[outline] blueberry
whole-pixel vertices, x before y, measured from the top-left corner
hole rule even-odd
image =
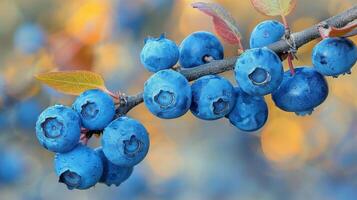
[[[147,132],[145,128],[142,124],[135,120],[127,117],[119,117],[107,126],[104,130],[102,140],[102,145],[103,151],[108,160],[114,164],[120,166],[128,167],[132,167],[142,161],[145,157],[148,152],[149,146],[149,137]]]
[[[80,118],[78,114],[70,108],[62,105],[56,105],[46,109],[46,110],[42,112],[37,121],[36,126],[36,134],[38,139],[42,146],[51,151],[63,153],[71,150],[78,144],[80,137],[81,128],[80,127]]]
[[[88,147],[81,144],[78,144],[73,150],[66,153],[56,153],[54,160],[56,174],[59,176],[59,182],[66,184],[69,190],[76,189],[87,189],[95,185],[100,179],[103,172],[103,167],[101,159],[97,153],[92,149]]]
[[[244,92],[238,87],[235,90],[236,98],[236,102],[234,107],[232,111],[226,116],[229,120],[231,124],[243,131],[251,132],[259,129],[264,126],[267,120],[268,116],[268,108],[263,96],[251,96]]]
[[[31,98],[17,104],[15,108],[17,126],[27,130],[33,130],[33,129],[36,125],[36,120],[39,116],[40,115],[43,108],[39,99],[35,98]]]
[[[191,104],[191,98],[192,94],[190,85],[186,78],[181,74],[173,70],[163,70],[156,73],[149,78],[146,82],[144,86],[144,91],[143,96],[145,105],[149,109],[151,113],[161,118],[168,119],[176,118],[182,116],[188,111]]]
[[[224,56],[224,52],[223,47],[218,38],[211,33],[202,31],[193,33],[184,39],[179,47],[180,51],[180,55],[179,62],[180,66],[184,68],[191,68],[207,63],[204,57],[210,57],[216,60],[221,60]]]
[[[23,179],[23,178],[26,174],[26,163],[24,158],[20,151],[19,151],[2,146],[0,150],[0,185],[3,184],[13,184],[17,183]]]
[[[10,122],[8,121],[10,121],[8,117],[7,113],[3,112],[0,112],[0,129],[3,130],[8,130],[6,129],[10,128],[9,124]],[[1,132],[0,134],[1,136]]]
[[[285,32],[285,28],[283,24],[277,21],[273,20],[267,20],[258,24],[253,30],[250,37],[250,48],[258,48],[270,45],[271,44],[278,41],[284,36]]]
[[[336,77],[339,75],[347,73],[351,73],[351,69],[356,62],[357,58],[357,49],[355,45],[352,41],[347,38],[326,38],[320,42],[314,47],[312,55],[312,59],[313,65],[316,70],[322,74],[326,76],[332,76]]]
[[[244,52],[238,59],[235,65],[235,77],[238,83],[242,90],[250,95],[261,96],[268,94],[274,91],[280,84],[283,78],[283,66],[281,61],[277,55],[272,51],[266,47],[260,48],[250,49]]]
[[[132,37],[136,37],[140,36],[140,33],[142,33],[145,26],[145,23],[148,17],[148,13],[146,8],[143,6],[139,6],[138,2],[135,2],[131,0],[118,0],[115,7],[114,6],[113,27],[115,32],[119,32],[121,36],[125,33],[130,35]]]
[[[23,53],[30,54],[38,52],[40,48],[42,48],[45,42],[45,34],[43,30],[38,24],[32,23],[25,23],[18,27],[14,35],[14,45],[16,49]]]
[[[302,115],[311,114],[315,107],[319,105],[327,98],[328,94],[328,86],[326,81],[324,77],[318,72],[314,69],[310,67],[301,67],[295,69],[295,74],[293,77],[288,70],[285,72],[283,80],[280,86],[272,95],[273,100],[276,106],[285,111],[290,112],[294,112],[298,115]]]
[[[223,117],[227,114],[233,109],[235,102],[235,98],[234,89],[230,82],[226,79],[222,77],[215,75],[208,75],[200,78],[195,81],[192,85],[192,103],[190,108],[192,113],[197,117],[201,119],[208,120],[213,120],[218,119]]]
[[[118,186],[123,182],[129,178],[133,171],[133,167],[123,167],[115,165],[108,160],[105,156],[103,152],[101,147],[95,150],[101,158],[103,166],[103,173],[99,181],[99,182],[104,183],[109,186],[113,184],[117,186]]]
[[[143,64],[145,68],[151,72],[156,72],[160,70],[172,68],[178,61],[179,57],[179,51],[177,45],[172,41],[168,39],[166,39],[164,34],[163,34],[158,38],[150,38],[146,39],[145,44],[142,50],[140,55],[141,63]]]
[[[113,119],[115,114],[115,105],[113,99],[109,95],[102,91],[98,89],[94,89],[92,90],[88,90],[84,92],[79,96],[77,98],[73,104],[73,109],[79,113],[82,122],[82,126],[90,130],[101,130],[105,128]]]

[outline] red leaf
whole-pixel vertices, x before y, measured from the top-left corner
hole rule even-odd
[[[357,20],[355,20],[345,26],[341,28],[337,28],[332,26],[324,26],[323,24],[318,27],[320,34],[322,38],[333,37],[339,37],[344,36],[349,33],[355,30],[357,26]]]
[[[223,38],[227,43],[239,45],[241,49],[241,35],[235,20],[234,19],[223,7],[218,4],[212,3],[197,2],[192,4],[193,8],[197,8],[198,9],[204,13],[212,17],[215,30],[219,36]]]

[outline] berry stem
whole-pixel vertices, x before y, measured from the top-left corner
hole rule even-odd
[[[209,63],[213,61],[215,59],[211,56],[204,56],[203,60],[204,60],[205,63]]]
[[[238,38],[238,51],[237,49],[238,56],[242,54],[244,51],[244,47],[243,46],[240,38]]]
[[[283,23],[285,27],[285,40],[287,41],[291,40],[291,33],[290,28],[289,26],[285,15],[281,15]],[[290,71],[291,75],[295,75],[295,71],[293,62],[294,58],[294,57],[290,49],[291,49],[290,47],[288,54],[288,64]]]
[[[290,71],[291,75],[294,76],[295,75],[295,71],[293,62],[291,61],[293,61],[293,57],[291,53],[289,53],[288,56],[288,58],[287,58]]]
[[[106,93],[110,95],[113,99],[115,104],[117,105],[120,104],[120,95],[121,97],[120,92],[118,93],[117,94],[110,91],[106,88],[101,89]]]

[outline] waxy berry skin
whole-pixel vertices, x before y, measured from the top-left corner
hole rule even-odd
[[[38,119],[36,123],[36,135],[39,141],[42,146],[50,151],[63,153],[72,150],[78,143],[80,138],[81,126],[80,128],[81,122],[79,115],[75,111],[70,108],[66,106],[60,105],[55,105],[48,108],[42,112]]]
[[[102,161],[103,167],[103,172],[99,182],[104,183],[108,186],[110,186],[113,184],[116,186],[118,186],[123,182],[129,178],[133,171],[133,167],[123,167],[115,165],[108,160],[105,156],[103,152],[101,147],[95,149],[96,152],[100,157]]]
[[[232,111],[226,116],[229,120],[231,124],[232,124],[239,129],[243,131],[250,132],[256,131],[263,127],[266,122],[268,118],[268,107],[264,99],[264,97],[260,96],[251,96],[244,92],[237,86],[235,89],[236,98],[236,102],[234,107]]]
[[[342,74],[348,73],[347,74],[351,73],[351,69],[356,62],[357,58],[357,49],[354,43],[349,38],[327,38],[322,40],[314,47],[312,55],[312,59],[313,65],[316,70],[322,74],[326,76],[332,76],[336,77]]]
[[[92,149],[88,147],[81,144],[78,144],[73,150],[66,153],[57,153],[54,159],[55,171],[59,178],[59,182],[66,184],[69,190],[76,189],[80,189],[82,190],[87,189],[95,185],[100,179],[103,172],[103,166],[102,161],[98,154]]]
[[[258,48],[246,50],[237,60],[235,67],[235,77],[238,84],[242,90],[250,95],[257,96],[263,96],[268,94],[272,92],[278,88],[283,78],[284,71],[282,63],[279,57],[271,50],[265,47],[261,48]]]
[[[75,101],[72,106],[75,111],[77,111],[80,116],[82,122],[82,126],[90,130],[101,130],[105,128],[113,119],[115,114],[115,106],[113,98],[106,93],[98,89],[94,89],[92,90],[88,90],[82,93]]]
[[[108,125],[104,130],[103,135],[101,140],[102,144],[102,148],[105,155],[109,161],[116,165],[124,167],[132,167],[136,165],[142,161],[145,157],[148,152],[150,144],[148,134],[145,128],[141,123],[136,120],[126,117],[119,117]]]
[[[213,120],[218,119],[223,117],[227,114],[233,109],[235,102],[235,96],[234,89],[230,82],[226,79],[222,77],[215,75],[208,75],[200,78],[195,81],[192,85],[192,103],[190,108],[192,113],[197,117],[204,120]]]
[[[267,20],[260,23],[255,27],[251,33],[250,40],[250,48],[258,48],[270,45],[271,44],[278,41],[284,36],[285,32],[285,28],[283,24],[275,20]]]
[[[141,62],[148,71],[153,72],[157,72],[164,69],[168,69],[172,67],[178,62],[179,58],[179,50],[176,44],[172,41],[166,38],[165,39],[165,35],[162,35],[158,38],[150,38],[146,39],[145,44],[141,52],[140,56]]]
[[[295,69],[295,75],[291,75],[290,71],[286,71],[284,74],[284,78],[279,88],[272,94],[272,98],[276,106],[285,111],[290,112],[294,112],[298,115],[304,115],[311,114],[315,107],[321,104],[327,98],[328,94],[328,86],[324,76],[311,67],[301,67]]]
[[[189,110],[191,103],[191,98],[192,94],[190,85],[186,78],[181,74],[173,70],[163,70],[158,72],[153,75],[145,82],[143,95],[144,103],[151,113],[158,117],[166,119],[170,119],[179,117],[185,114]]]
[[[219,60],[223,59],[224,55],[224,51],[222,45],[216,36],[209,32],[199,31],[200,32],[195,32],[185,38],[182,42],[179,47],[180,52],[180,56],[179,63],[181,67],[186,68],[191,68],[207,63],[204,57],[210,57],[215,60]]]

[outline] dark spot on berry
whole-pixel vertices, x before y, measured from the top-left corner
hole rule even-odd
[[[99,110],[96,103],[90,102],[88,102],[83,105],[82,104],[81,110],[81,114],[83,118],[88,119],[94,119],[97,115],[99,112]]]
[[[124,153],[130,157],[134,157],[137,153],[141,152],[143,148],[143,143],[141,141],[137,139],[135,135],[132,135],[130,138],[130,140],[127,140],[123,141],[124,145]]]
[[[217,115],[218,115],[226,113],[229,108],[229,102],[224,100],[221,98],[220,97],[217,101],[213,102],[213,113]]]
[[[66,171],[60,175],[59,182],[67,185],[68,189],[73,189],[79,187],[81,183],[81,176],[74,172],[72,172],[69,170]]]
[[[319,56],[320,63],[323,65],[326,65],[327,64],[327,60],[325,56],[321,54],[317,55]]]
[[[161,108],[165,108],[169,107],[174,104],[175,100],[175,94],[169,91],[160,90],[158,94],[154,96],[154,101],[158,104],[159,104]]]
[[[63,131],[63,124],[56,118],[46,118],[46,119],[41,125],[42,128],[44,132],[44,134],[46,138],[56,138],[62,135]]]
[[[250,80],[256,85],[262,85],[268,83],[270,80],[270,76],[268,72],[264,69],[257,67],[259,68],[255,68],[253,72],[248,75]]]

